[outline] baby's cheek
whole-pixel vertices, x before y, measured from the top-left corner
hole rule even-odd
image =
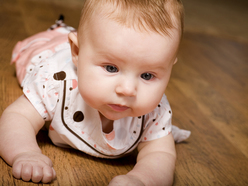
[[[158,105],[160,102],[163,96],[164,92],[164,86],[166,86],[159,81],[158,83],[151,84],[145,85],[147,86],[142,86],[142,87],[139,92],[139,94],[137,98],[139,100],[140,104],[142,104],[144,108],[145,109],[149,112],[153,111]]]
[[[83,87],[79,89],[80,94],[85,102],[90,106],[92,107],[94,105],[92,103],[94,99],[94,95],[90,93],[89,88],[87,91],[87,87]]]
[[[142,116],[140,115],[144,115],[153,111],[158,105],[161,99],[159,99],[152,97],[154,98],[149,98],[140,100],[140,102],[137,109],[137,115]]]

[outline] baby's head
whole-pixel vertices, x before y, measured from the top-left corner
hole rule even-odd
[[[77,37],[74,33],[69,34],[72,52],[72,58],[74,63],[77,67],[79,91],[86,103],[97,110],[104,116],[109,119],[114,120],[129,116],[135,117],[149,113],[158,106],[169,80],[173,64],[177,61],[177,52],[182,34],[183,26],[183,8],[180,0],[86,0],[83,9],[79,25]]]

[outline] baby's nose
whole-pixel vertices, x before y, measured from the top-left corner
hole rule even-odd
[[[129,97],[133,97],[136,96],[137,92],[137,85],[136,81],[130,78],[128,79],[124,80],[123,79],[120,83],[116,88],[116,93],[121,95]]]

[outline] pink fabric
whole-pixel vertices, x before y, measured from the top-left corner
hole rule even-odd
[[[68,33],[65,29],[62,31],[63,28],[58,28],[58,29],[41,32],[30,37],[22,41],[19,41],[14,48],[12,54],[11,64],[15,63],[16,69],[16,73],[19,83],[21,84],[25,76],[27,67],[31,64],[32,60],[33,57],[45,50],[51,50],[54,54],[55,47],[65,42],[68,42]]]

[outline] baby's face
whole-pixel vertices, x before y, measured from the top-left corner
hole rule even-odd
[[[90,23],[88,23],[87,28],[83,33],[77,33],[85,35],[79,41],[79,50],[78,59],[75,63],[77,67],[78,75],[78,85],[80,93],[87,104],[96,109],[103,115],[110,120],[114,120],[129,116],[135,117],[147,114],[157,107],[168,83],[173,65],[177,60],[176,55],[180,39],[178,31],[174,30],[171,31],[171,37],[166,37],[153,32],[143,32],[137,31],[132,28],[128,28],[120,25],[116,22],[107,18],[99,17],[95,15]]]

